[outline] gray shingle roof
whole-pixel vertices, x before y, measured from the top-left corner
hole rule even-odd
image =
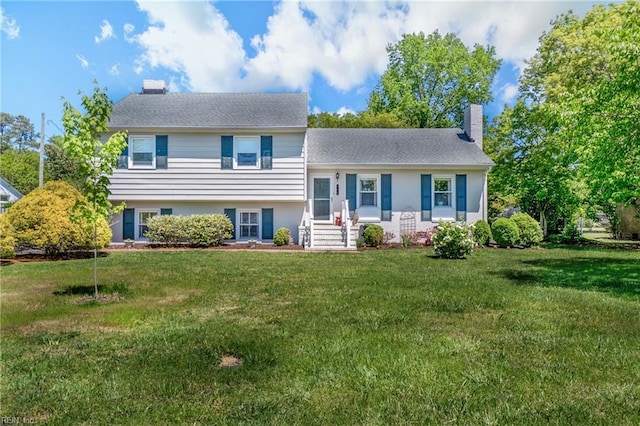
[[[493,166],[493,162],[475,143],[471,142],[461,129],[323,129],[313,128],[307,130],[308,150],[308,165],[353,165],[422,166],[426,165],[441,166]]]
[[[306,93],[169,93],[165,94],[130,94],[115,104],[110,119],[109,127],[114,130],[134,128],[285,128],[306,128],[307,124],[308,102]]]

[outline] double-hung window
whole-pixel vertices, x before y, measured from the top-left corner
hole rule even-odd
[[[257,239],[259,234],[259,216],[258,212],[241,211],[239,215],[240,222],[239,225],[239,239]]]
[[[138,238],[145,238],[145,234],[148,228],[147,223],[149,219],[158,215],[160,211],[156,210],[144,210],[142,211],[138,211]]]
[[[130,166],[132,168],[155,168],[155,163],[156,143],[155,136],[129,136],[129,144]]]
[[[360,206],[377,206],[377,178],[360,178]]]
[[[256,137],[236,137],[236,165],[240,168],[258,168],[259,148],[259,139]]]
[[[434,207],[452,207],[452,178],[434,178]]]

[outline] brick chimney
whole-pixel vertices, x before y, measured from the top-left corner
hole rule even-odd
[[[482,150],[483,146],[483,113],[481,105],[471,104],[465,109],[464,116],[464,131],[469,138],[473,142]]]

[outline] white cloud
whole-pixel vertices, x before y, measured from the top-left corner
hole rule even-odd
[[[242,39],[230,27],[225,17],[208,2],[198,1],[169,3],[152,1],[139,1],[139,9],[147,13],[151,25],[142,33],[132,36],[145,52],[138,58],[136,72],[141,73],[150,68],[163,67],[182,74],[185,78],[187,89],[195,91],[223,91],[237,88],[245,56],[242,46]]]
[[[125,23],[123,26],[124,38],[126,42],[131,43],[135,41],[135,38],[130,35],[135,31],[135,27],[133,24],[129,23]]]
[[[15,19],[5,14],[4,10],[0,6],[0,30],[6,34],[9,39],[14,39],[19,37],[20,29]]]
[[[115,36],[112,25],[106,20],[102,20],[102,24],[100,27],[101,32],[99,36],[94,36],[94,39],[95,43],[100,43],[108,39],[112,38],[116,37]]]
[[[518,86],[513,84],[508,83],[499,88],[499,92],[501,99],[502,103],[507,104],[512,104],[516,98],[519,92]]]
[[[347,114],[356,114],[356,112],[348,107],[342,106],[336,112],[338,115],[343,116]]]
[[[140,74],[161,66],[178,74],[176,84],[193,91],[227,91],[280,89],[309,90],[315,76],[319,76],[336,90],[347,91],[361,87],[367,78],[381,74],[387,65],[386,45],[397,41],[402,34],[421,31],[428,35],[437,29],[442,33],[455,32],[467,46],[494,44],[498,56],[521,72],[525,61],[535,53],[539,37],[554,17],[572,8],[580,15],[593,6],[588,2],[487,2],[441,2],[427,1],[405,2],[359,1],[349,2],[327,1],[285,1],[277,4],[264,33],[254,35],[250,40],[251,52],[245,52],[243,42],[224,16],[210,2],[200,1],[172,2],[139,1],[139,9],[148,15],[150,26],[139,34],[134,34],[133,24],[125,24],[125,40],[138,44],[144,52],[135,61],[135,72]],[[513,97],[513,89],[505,86],[503,96]]]
[[[79,61],[83,69],[84,68],[88,68],[89,64],[88,60],[82,55],[81,54],[77,54],[76,57]]]
[[[120,68],[119,70],[120,65],[117,63],[116,63],[109,69],[109,73],[114,76],[116,76],[120,75]]]

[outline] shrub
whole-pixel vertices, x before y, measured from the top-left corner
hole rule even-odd
[[[277,229],[274,235],[273,243],[277,246],[281,246],[290,244],[289,243],[291,238],[291,234],[289,229],[284,227]]]
[[[171,244],[177,244],[178,242],[187,240],[186,224],[187,220],[187,216],[171,215],[158,215],[147,220],[147,230],[145,235],[150,241]]]
[[[13,236],[13,228],[9,222],[5,214],[1,214],[0,217],[0,258],[7,259],[15,257],[15,239]]]
[[[494,239],[498,245],[505,247],[510,247],[518,243],[519,237],[519,231],[518,227],[513,220],[505,218],[498,218],[493,224],[491,228],[492,234]]]
[[[480,246],[484,246],[488,245],[492,238],[492,234],[491,229],[488,223],[483,220],[479,220],[474,224],[473,235],[474,241]]]
[[[363,236],[365,244],[372,247],[376,247],[381,245],[383,241],[384,236],[384,232],[383,228],[379,225],[375,224],[369,224],[365,227]]]
[[[543,233],[539,224],[536,220],[526,213],[521,212],[513,215],[510,219],[517,225],[519,232],[518,244],[525,246],[531,246],[539,244],[543,238]]]
[[[444,222],[439,225],[436,233],[432,235],[432,242],[437,255],[447,258],[463,258],[472,252],[474,244],[471,225],[463,223],[460,224],[456,223]]]
[[[76,206],[80,204],[87,204],[85,197],[76,189],[67,183],[60,181],[52,181],[34,190],[16,202],[7,213],[7,218],[13,227],[16,244],[38,249],[44,250],[47,255],[54,255],[71,250],[81,250],[93,248],[93,225],[79,215]],[[105,218],[100,218],[97,223],[97,247],[102,248],[107,246],[111,239],[111,230]]]
[[[217,246],[222,244],[224,240],[232,238],[233,226],[230,219],[226,215],[218,214],[203,214],[201,215],[193,215],[185,217],[185,235],[189,243],[193,245],[202,247]]]
[[[580,231],[575,223],[571,222],[571,223],[567,224],[563,230],[562,234],[562,238],[563,242],[570,243],[575,243],[581,239]]]

